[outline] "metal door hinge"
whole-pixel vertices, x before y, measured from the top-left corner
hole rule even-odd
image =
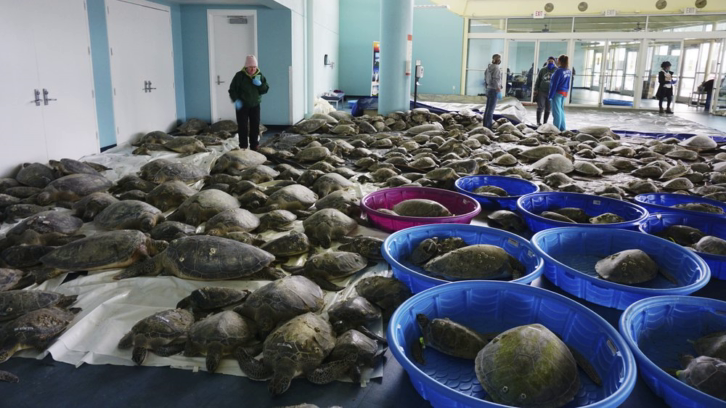
[[[34,100],[30,102],[34,102],[36,106],[40,106],[41,102],[40,96],[40,92],[38,89],[34,89]]]

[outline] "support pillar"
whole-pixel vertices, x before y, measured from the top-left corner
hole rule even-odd
[[[407,46],[409,36],[413,34],[413,12],[414,0],[381,0],[381,52],[379,77],[380,81],[378,103],[378,112],[383,115],[396,111],[405,111],[410,109],[411,77],[414,66],[410,67],[411,75],[406,75]]]

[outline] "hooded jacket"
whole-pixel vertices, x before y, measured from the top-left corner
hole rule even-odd
[[[265,77],[261,74],[259,68],[253,75],[249,75],[244,69],[236,73],[230,85],[229,91],[229,95],[232,101],[239,99],[242,101],[244,107],[250,108],[258,106],[261,101],[261,95],[268,93],[269,87]],[[253,84],[253,78],[258,75],[260,75],[261,85],[257,86]]]
[[[534,86],[534,90],[543,94],[548,95],[550,90],[551,78],[555,72],[557,68],[555,67],[551,69],[544,67],[539,72]]]
[[[502,87],[502,76],[501,71],[498,64],[490,63],[487,68],[485,72],[485,78],[487,89],[491,89],[498,90]]]

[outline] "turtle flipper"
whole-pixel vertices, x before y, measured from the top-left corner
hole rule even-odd
[[[340,378],[347,374],[356,363],[358,357],[357,353],[353,353],[346,355],[344,359],[330,362],[321,365],[317,368],[305,374],[306,378],[311,382],[315,384],[327,384]]]
[[[212,344],[207,347],[206,367],[208,372],[212,373],[216,372],[217,368],[218,368],[222,358],[222,348],[220,344]]]
[[[63,296],[60,301],[56,304],[56,307],[63,308],[67,308],[76,302],[78,296],[76,295],[73,295],[69,296]]]
[[[374,333],[366,327],[362,325],[358,327],[357,326],[357,330],[368,337],[377,341],[385,345],[387,345],[388,344],[386,339]]]
[[[193,303],[192,297],[191,295],[184,298],[177,303],[176,308],[179,309],[184,309],[191,308]]]
[[[670,282],[676,285],[679,285],[679,283],[675,277],[675,276],[671,274],[671,273],[660,268],[659,271],[660,274],[666,279]]]
[[[424,341],[423,337],[418,338],[411,346],[411,354],[414,360],[420,364],[425,366],[424,349]]]
[[[289,387],[291,383],[293,377],[287,373],[279,373],[275,372],[275,373],[268,383],[268,389],[271,394],[275,395],[279,395],[285,392]]]
[[[246,280],[269,280],[273,281],[282,278],[286,276],[283,272],[273,267],[265,267],[259,271],[252,274],[244,278]]]
[[[312,275],[306,274],[302,275],[306,277],[311,280],[323,289],[329,291],[340,291],[346,288],[337,285],[325,279]]]
[[[242,371],[252,380],[262,381],[270,379],[274,374],[273,370],[265,366],[262,360],[257,360],[247,354],[245,350],[240,347],[234,351],[234,355]]]
[[[56,277],[61,275],[66,272],[62,270],[48,267],[42,267],[37,269],[31,270],[30,273],[35,277],[35,283],[40,284],[48,280]]]
[[[577,364],[597,386],[602,386],[602,380],[595,369],[589,361],[578,351],[569,345],[568,347]]]
[[[132,265],[128,267],[122,272],[118,274],[113,277],[114,280],[118,280],[142,276],[156,276],[160,274],[163,269],[156,263],[155,258],[149,258],[139,263]]]
[[[361,382],[361,370],[359,366],[354,364],[349,373],[349,374],[353,382],[353,383],[360,384]]]
[[[0,382],[18,383],[19,382],[19,378],[15,375],[9,372],[0,370]]]
[[[164,346],[160,346],[153,349],[153,353],[161,357],[168,357],[177,354],[181,353],[185,348],[185,343],[179,344],[171,344]]]
[[[133,333],[134,332],[130,331],[119,341],[117,348],[122,349],[128,349],[132,347],[133,345]]]
[[[138,365],[142,365],[146,357],[148,352],[146,348],[142,347],[134,347],[133,351],[132,352],[132,360]]]

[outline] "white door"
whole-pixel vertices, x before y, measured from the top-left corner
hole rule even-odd
[[[77,159],[85,155],[98,153],[100,149],[97,133],[97,122],[95,104],[93,93],[93,75],[90,54],[90,43],[87,14],[83,0],[68,0],[60,2],[56,0],[36,0],[42,12],[36,12],[33,17],[39,75],[42,92],[47,91],[43,111],[47,147],[49,159],[72,158]]]
[[[170,131],[177,121],[175,96],[170,13],[164,6],[144,6],[119,0],[108,0],[107,5],[107,24],[111,57],[111,68],[117,145],[135,140],[139,135],[155,130]]]
[[[3,131],[0,135],[0,177],[11,176],[21,162],[44,162],[48,160],[43,125],[43,103],[35,104],[34,90],[42,91],[39,83],[33,30],[29,29],[32,25],[33,11],[25,2],[13,1],[3,1],[0,16],[0,68],[0,115]]]
[[[216,10],[208,12],[209,34],[211,99],[212,103],[211,109],[213,121],[226,120],[236,120],[235,110],[228,93],[229,86],[235,74],[243,68],[246,56],[252,54],[257,55],[256,26],[256,15],[255,11]]]

